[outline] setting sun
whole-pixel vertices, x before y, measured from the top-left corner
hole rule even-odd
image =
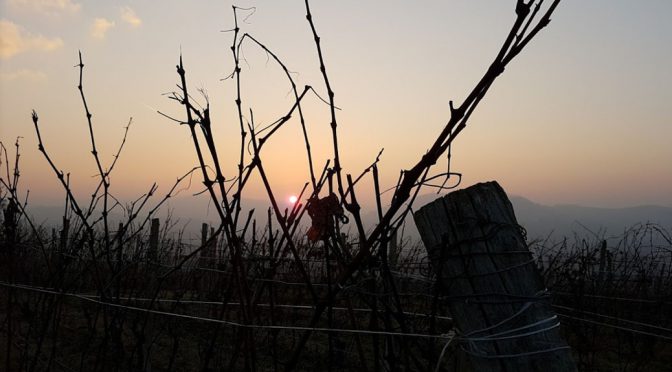
[[[294,195],[293,195],[289,197],[289,201],[291,204],[295,204],[298,200],[298,197]]]

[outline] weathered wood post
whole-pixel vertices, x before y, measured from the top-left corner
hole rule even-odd
[[[608,253],[607,246],[607,242],[606,240],[602,240],[600,250],[599,265],[599,269],[597,281],[598,281],[598,285],[602,286],[604,282],[604,278],[606,270],[606,261]]]
[[[413,216],[438,278],[439,291],[450,300],[449,306],[457,332],[456,340],[460,349],[468,354],[475,371],[542,371],[546,372],[576,371],[569,348],[558,332],[559,320],[550,307],[548,295],[520,227],[517,223],[512,206],[503,189],[495,182],[487,182],[457,191],[420,208]]]
[[[398,236],[397,231],[399,230],[394,230],[390,237],[388,251],[388,260],[390,267],[397,269],[396,268],[398,261],[399,251]]]
[[[159,238],[160,221],[158,218],[154,218],[151,220],[150,235],[149,248],[147,258],[150,261],[155,261],[157,258]]]
[[[201,250],[199,254],[200,258],[197,264],[202,267],[208,267],[208,260],[209,254],[208,249],[206,245],[208,237],[208,233],[209,227],[207,223],[202,223],[201,228]]]
[[[60,252],[64,252],[67,248],[68,244],[69,234],[70,220],[65,216],[63,216],[62,221],[62,230],[60,231],[59,250]]]
[[[208,224],[206,223],[202,223],[201,230],[201,246],[205,246],[208,238]],[[201,253],[202,257],[204,254],[205,253]]]

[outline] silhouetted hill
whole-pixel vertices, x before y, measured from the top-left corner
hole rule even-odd
[[[517,196],[511,198],[511,202],[514,206],[519,222],[527,229],[531,236],[544,236],[552,233],[556,236],[562,236],[577,232],[603,232],[609,235],[620,234],[626,229],[640,223],[655,223],[667,228],[672,228],[672,208],[657,206],[642,206],[626,208],[596,208],[573,205],[565,205],[547,206],[535,203],[522,197]]]
[[[628,228],[639,223],[655,223],[667,228],[672,228],[672,208],[659,206],[642,206],[623,208],[599,208],[574,205],[565,205],[547,206],[535,203],[522,197],[515,196],[510,198],[520,224],[526,228],[530,237],[546,236],[552,233],[555,237],[570,235],[574,232],[581,233],[599,233],[603,232],[607,235],[618,235]]]
[[[656,223],[667,229],[672,229],[672,208],[659,206],[642,206],[623,208],[600,208],[575,205],[561,205],[549,206],[540,204],[519,196],[511,196],[510,200],[514,208],[517,220],[528,231],[528,239],[543,238],[550,236],[556,239],[577,234],[581,236],[593,235],[591,233],[608,236],[620,235],[627,229],[639,224],[650,223]],[[415,204],[415,210],[437,198],[434,194],[420,196]],[[412,233],[417,234],[417,230],[413,229]]]
[[[518,222],[528,231],[528,239],[551,237],[556,240],[566,236],[572,236],[576,233],[581,236],[589,236],[591,232],[607,236],[619,235],[632,226],[649,222],[658,224],[672,231],[672,208],[659,206],[642,206],[626,208],[599,208],[574,205],[563,205],[549,206],[540,204],[519,196],[510,197]],[[215,210],[206,197],[179,197],[171,200],[157,216],[164,220],[171,213],[178,229],[184,228],[187,234],[199,234],[201,223],[213,223],[218,220]],[[35,222],[47,226],[60,225],[63,207],[31,206],[28,209]],[[266,224],[268,201],[250,199],[245,201],[245,208],[241,213],[241,219],[246,219],[248,210],[255,209],[254,215],[258,222],[258,226]],[[366,208],[363,214],[363,219],[367,228],[373,227],[378,218],[373,208]],[[419,239],[418,231],[409,217],[405,230],[405,236],[415,239]],[[415,203],[415,210],[437,198],[435,194],[420,195]],[[111,220],[118,221],[122,215],[121,210],[111,215]],[[281,208],[290,207],[287,202]],[[309,222],[306,215],[305,220]],[[354,231],[354,226],[350,229]]]

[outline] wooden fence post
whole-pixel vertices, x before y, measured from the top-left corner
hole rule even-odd
[[[200,254],[200,265],[207,267],[215,267],[219,261],[218,257],[217,246],[218,243],[216,237],[214,239],[215,231],[214,227],[210,227],[207,223],[203,223],[201,229],[201,246],[202,248]]]
[[[62,221],[62,230],[60,231],[59,250],[60,252],[64,252],[67,248],[68,244],[69,234],[70,220],[65,216],[63,216]]]
[[[153,218],[151,221],[150,234],[149,249],[147,257],[149,261],[156,261],[157,257],[159,238],[159,234],[160,220],[157,218]]]
[[[205,246],[208,238],[208,224],[206,223],[202,223],[201,232],[201,246]],[[202,255],[204,255],[203,250],[201,254]]]
[[[609,252],[608,253],[607,246],[607,242],[606,240],[602,240],[601,244],[599,260],[599,270],[597,280],[599,285],[602,286],[604,283],[604,279],[606,270],[607,256]]]
[[[399,251],[399,246],[397,230],[396,229],[390,237],[388,249],[388,260],[390,267],[394,268],[396,269],[398,261]]]
[[[457,191],[420,208],[413,216],[438,279],[439,291],[450,300],[449,307],[457,332],[456,339],[459,349],[467,353],[475,371],[542,371],[546,372],[577,371],[569,348],[558,332],[559,320],[551,308],[548,294],[525,241],[522,230],[517,223],[512,206],[503,189],[495,182],[487,182]]]

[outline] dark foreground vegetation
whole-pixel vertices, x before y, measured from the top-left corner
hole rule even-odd
[[[180,236],[161,231],[155,243],[151,234],[138,234],[127,241],[121,254],[77,250],[66,230],[30,232],[21,221],[15,229],[5,219],[3,228],[0,291],[0,337],[2,369],[10,371],[106,371],[123,370],[188,371],[217,370],[284,370],[287,358],[308,326],[315,329],[296,370],[373,370],[471,370],[459,342],[447,343],[454,334],[448,308],[449,299],[440,297],[434,285],[436,279],[422,246],[406,242],[392,247],[387,262],[371,261],[366,275],[356,279],[328,306],[327,316],[315,326],[309,325],[314,308],[309,289],[288,253],[273,251],[278,244],[260,231],[241,258],[247,270],[244,280],[235,280],[236,274],[227,258],[229,246],[212,240],[206,252],[184,261],[185,254],[195,247],[182,242]],[[633,227],[616,239],[605,240],[600,236],[566,238],[556,242],[535,240],[529,243],[552,295],[553,307],[561,318],[562,330],[581,371],[666,371],[672,361],[672,245],[670,233],[660,226],[647,224]],[[339,258],[304,240],[297,243],[316,295],[326,296],[342,269]],[[246,285],[255,296],[247,303],[237,295],[236,285]],[[102,280],[109,289],[101,294],[97,284]],[[650,244],[661,239],[668,244]],[[245,307],[248,319],[240,315]],[[345,236],[345,246],[353,247]]]

